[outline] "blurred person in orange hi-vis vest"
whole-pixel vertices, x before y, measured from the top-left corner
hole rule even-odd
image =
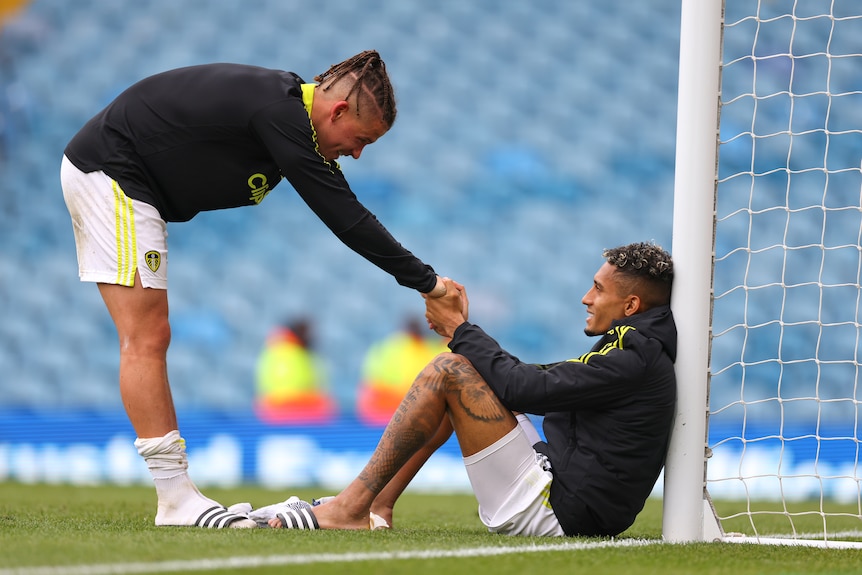
[[[301,318],[295,321],[276,327],[268,337],[265,346],[258,359],[256,369],[256,389],[255,412],[261,421],[273,424],[296,424],[319,423],[330,421],[337,412],[335,404],[329,394],[327,378],[325,371],[313,349],[312,327],[309,319]]]
[[[357,414],[360,420],[368,425],[385,426],[388,422],[416,377],[421,372],[425,365],[439,353],[448,351],[444,339],[428,330],[421,318],[408,318],[405,322],[404,328],[371,346],[363,362],[357,405]]]

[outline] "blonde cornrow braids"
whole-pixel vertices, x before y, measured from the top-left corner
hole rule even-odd
[[[360,101],[362,100],[378,109],[385,124],[391,128],[397,114],[394,91],[386,70],[385,64],[376,50],[366,50],[340,63],[332,65],[325,73],[315,76],[314,81],[321,83],[321,89],[326,91],[346,77],[351,77],[355,80],[344,99],[356,93],[357,113],[360,114]]]

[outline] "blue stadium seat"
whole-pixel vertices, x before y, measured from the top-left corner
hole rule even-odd
[[[425,7],[389,0],[352,4],[323,0],[311,10],[301,3],[265,0],[251,13],[243,3],[158,0],[144,4],[83,0],[75,3],[32,2],[27,12],[49,31],[36,44],[20,37],[10,53],[21,54],[14,71],[39,112],[3,170],[0,186],[0,292],[8,306],[0,330],[1,362],[13,376],[0,378],[0,402],[116,404],[116,336],[96,289],[77,283],[69,219],[62,202],[57,175],[62,147],[84,122],[130,82],[167,68],[210,61],[239,61],[296,70],[308,79],[349,54],[370,47],[380,49],[392,73],[399,99],[399,120],[391,132],[356,164],[345,160],[344,169],[358,194],[405,245],[439,269],[512,307],[490,321],[527,357],[566,353],[584,346],[581,330],[559,325],[561,313],[575,316],[602,248],[645,237],[664,241],[670,235],[678,42],[678,2],[668,0],[619,6],[559,1],[546,11],[518,2],[497,3],[491,12],[480,3],[454,2]],[[171,300],[177,338],[169,361],[177,404],[224,407],[249,401],[253,359],[271,323],[301,311],[319,315],[322,349],[335,360],[333,377],[339,397],[350,398],[364,346],[403,310],[421,308],[421,301],[337,242],[284,182],[262,207],[202,215],[191,223],[169,227]],[[829,150],[835,161],[858,168],[862,144],[851,139]],[[834,84],[859,90],[858,74],[835,66]],[[816,156],[823,142],[799,138],[800,161]],[[538,301],[519,297],[523,283],[532,283],[549,295]],[[58,383],[61,366],[83,357],[80,373]],[[751,156],[743,144],[722,150],[744,167]],[[860,114],[862,107],[833,98],[842,115]],[[52,351],[42,359],[36,351],[51,327]],[[802,221],[792,233],[808,237],[816,226]],[[5,283],[24,271],[29,279],[25,288]],[[28,381],[27,389],[5,392],[11,379]],[[620,221],[619,202],[639,217]],[[822,72],[820,63],[812,61],[805,82]],[[836,37],[836,48],[853,46],[854,37]],[[754,233],[766,242],[780,232],[772,229]],[[800,26],[800,48],[815,31]],[[786,149],[768,158],[775,166],[786,160]],[[334,30],[342,31],[323,47],[320,41]],[[728,83],[725,90],[746,90]]]

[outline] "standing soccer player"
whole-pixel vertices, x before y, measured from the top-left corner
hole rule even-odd
[[[375,142],[391,128],[396,116],[394,93],[383,62],[376,51],[365,51],[332,67],[309,84],[294,73],[236,64],[211,64],[172,70],[144,79],[123,92],[75,135],[65,150],[61,170],[63,194],[72,219],[81,281],[95,282],[118,331],[120,350],[119,388],[126,411],[138,437],[134,444],[152,472],[159,502],[155,524],[210,527],[255,527],[253,522],[201,494],[188,475],[185,443],[180,434],[167,375],[166,357],[171,335],[168,315],[166,222],[188,221],[201,211],[260,204],[282,178],[287,179],[307,204],[343,243],[397,279],[397,283],[437,298],[447,290],[435,271],[398,243],[352,193],[336,161],[341,155],[359,158],[365,146]]]

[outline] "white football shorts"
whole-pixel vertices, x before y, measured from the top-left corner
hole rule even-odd
[[[167,289],[167,226],[156,209],[147,203],[127,197],[117,182],[101,171],[83,173],[64,156],[61,165],[61,181],[64,199],[71,216],[81,281],[134,286],[136,271],[140,274],[142,286],[148,288]]]
[[[483,524],[492,532],[510,535],[535,536],[564,536],[565,534],[550,505],[549,496],[553,474],[542,466],[542,460],[533,448],[523,427],[532,423],[520,422],[514,429],[501,439],[477,453],[463,458],[466,470],[479,504],[479,515]]]

